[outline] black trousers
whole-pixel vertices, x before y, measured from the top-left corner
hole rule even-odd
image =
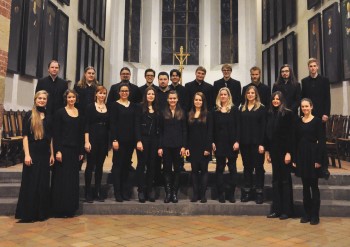
[[[207,189],[208,177],[208,161],[204,160],[203,161],[191,162],[191,168],[192,172],[191,172],[193,188],[194,193],[198,193],[199,191],[199,180],[200,182],[200,191],[203,197],[205,195],[206,187]],[[200,175],[200,180],[199,178]]]
[[[137,172],[138,184],[138,191],[141,192],[145,192],[146,188],[149,190],[152,188],[153,181],[155,176],[155,170],[157,154],[157,149],[158,147],[156,138],[146,136],[148,137],[142,137],[143,151],[141,151],[137,150],[137,154],[138,162],[136,172]]]
[[[264,187],[264,176],[265,172],[264,167],[264,154],[259,154],[258,149],[258,145],[254,144],[242,144],[241,146],[240,144],[240,149],[242,157],[244,169],[243,173],[244,175],[244,189],[248,191],[250,191],[253,187],[253,174],[255,168],[256,178],[256,189],[262,191]]]
[[[284,161],[278,160],[280,161],[274,161],[272,156],[272,180],[273,198],[271,211],[277,214],[285,214],[289,216],[294,215],[293,198],[293,191],[291,173],[291,164],[285,165]]]
[[[102,178],[103,170],[103,165],[105,160],[106,154],[106,147],[105,145],[101,145],[95,144],[96,145],[92,145],[92,149],[91,149],[90,153],[87,153],[87,165],[85,171],[85,184],[86,188],[87,188],[91,187],[92,173],[95,172],[95,185],[96,187],[100,187]]]
[[[181,147],[177,147],[175,148],[163,148],[163,171],[166,189],[169,185],[176,194],[179,187],[180,170],[181,160],[182,158],[180,154]],[[173,174],[172,172],[173,169]]]
[[[303,190],[303,204],[306,216],[306,217],[310,217],[315,219],[319,219],[320,201],[320,192],[318,186],[318,178],[302,178]]]
[[[119,142],[119,149],[117,150],[113,150],[113,161],[112,172],[114,191],[115,194],[119,194],[124,193],[122,194],[127,194],[129,193],[128,188],[128,180],[132,156],[135,144],[131,142]]]
[[[224,185],[224,178],[223,173],[226,166],[226,157],[224,156],[216,156],[216,172],[217,186],[218,192],[219,194],[224,193],[225,188]],[[231,189],[235,189],[237,182],[237,171],[236,162],[237,156],[233,157],[229,157],[228,160],[227,164],[230,174],[230,183]]]

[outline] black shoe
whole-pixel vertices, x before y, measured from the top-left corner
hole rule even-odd
[[[123,200],[126,201],[130,201],[130,197],[127,192],[124,192],[122,195]]]
[[[200,201],[202,203],[207,203],[207,198],[206,197],[202,197]]]
[[[148,192],[148,196],[146,197],[148,197],[148,201],[153,202],[155,202],[155,197],[154,192],[155,191],[151,190]]]
[[[104,202],[105,201],[102,195],[101,190],[100,188],[97,188],[96,193],[95,200],[99,202]]]
[[[172,202],[174,203],[178,203],[178,200],[177,193],[173,192],[172,195]]]
[[[288,215],[284,214],[281,214],[279,218],[281,220],[285,220],[289,218]]]
[[[198,195],[197,194],[193,194],[190,201],[193,202],[197,202],[198,200]]]
[[[247,192],[247,194],[244,194],[241,198],[241,202],[248,202],[250,200],[250,196]]]
[[[274,212],[272,213],[268,215],[267,214],[267,218],[279,218],[280,216],[280,215]]]
[[[225,195],[223,193],[219,195],[219,202],[221,203],[225,203]]]
[[[139,192],[138,194],[138,198],[140,203],[145,203],[146,199],[145,200],[145,196],[143,192]]]
[[[169,203],[171,200],[171,194],[170,193],[166,193],[164,200],[164,203]]]
[[[262,194],[257,194],[255,202],[257,203],[255,204],[263,204],[264,201],[263,196]]]
[[[310,221],[310,225],[318,225],[320,221],[318,217],[312,217]]]
[[[115,196],[115,200],[118,202],[123,202],[123,199],[121,195],[120,194],[116,194]]]
[[[236,201],[234,197],[234,196],[230,198],[229,201],[231,203],[235,203]]]
[[[304,216],[300,219],[300,223],[306,223],[310,222],[310,217]]]

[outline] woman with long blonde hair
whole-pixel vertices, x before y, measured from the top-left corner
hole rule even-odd
[[[232,204],[236,201],[234,195],[237,179],[237,173],[236,162],[238,154],[239,146],[240,120],[240,116],[238,108],[233,105],[230,90],[226,87],[220,89],[216,99],[216,109],[213,115],[214,122],[213,133],[213,142],[212,147],[214,152],[215,152],[217,164],[216,171],[217,186],[218,192],[218,198],[220,203],[225,203],[225,191],[223,175],[227,159],[227,165],[231,176],[229,194],[226,196]]]
[[[50,167],[54,162],[52,142],[52,131],[50,118],[46,114],[46,106],[48,97],[48,93],[43,90],[36,92],[34,99],[34,104],[31,111],[26,114],[23,120],[23,136],[24,162],[23,167],[21,187],[15,217],[21,221],[19,222],[28,222],[45,220],[49,216],[50,194]]]

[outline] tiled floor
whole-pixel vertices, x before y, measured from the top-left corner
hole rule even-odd
[[[321,223],[315,227],[308,224],[300,224],[298,219],[289,219],[284,221],[277,219],[268,219],[264,217],[238,216],[119,216],[80,216],[75,218],[63,219],[57,219],[53,218],[46,221],[28,224],[17,223],[12,217],[0,217],[0,246],[65,246],[81,247],[86,246],[202,246],[345,246],[349,246],[350,240],[350,218],[321,218]]]
[[[0,247],[11,246],[71,246],[75,247],[92,246],[225,246],[342,246],[350,246],[350,218],[321,218],[321,223],[315,227],[308,224],[300,224],[298,219],[290,219],[283,221],[276,219],[269,219],[265,217],[241,216],[136,216],[116,215],[92,216],[84,215],[73,218],[65,219],[52,218],[46,221],[27,224],[20,224],[12,217],[0,216]],[[331,174],[350,174],[350,162],[342,162],[342,169],[330,167]],[[19,164],[8,168],[0,168],[4,171],[21,171],[23,166]],[[111,171],[111,153],[104,164],[104,171]],[[237,164],[238,170],[242,172],[242,164],[239,157]],[[271,172],[271,164],[265,164],[266,173]],[[211,164],[209,168],[212,172],[215,168],[215,164]],[[190,165],[186,163],[185,169],[190,171]]]

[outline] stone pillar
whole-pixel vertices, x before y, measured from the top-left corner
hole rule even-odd
[[[5,89],[5,80],[8,62],[8,46],[10,34],[10,24],[11,4],[11,0],[0,0],[0,56],[0,114],[0,123],[1,135],[2,133],[3,108]]]

